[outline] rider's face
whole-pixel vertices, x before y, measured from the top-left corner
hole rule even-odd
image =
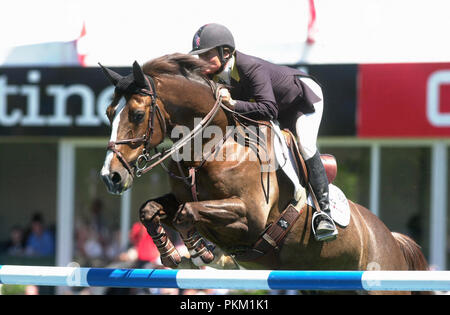
[[[220,69],[221,65],[220,59],[219,58],[219,54],[217,48],[214,48],[204,53],[199,55],[199,58],[207,62],[209,65],[205,71],[205,74],[214,74]]]

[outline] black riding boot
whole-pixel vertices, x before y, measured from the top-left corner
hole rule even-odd
[[[315,228],[315,236],[317,240],[330,240],[336,238],[337,230],[335,225],[330,216],[329,195],[328,180],[325,169],[322,163],[318,150],[313,157],[305,161],[309,176],[310,183],[318,202],[321,212],[313,216],[313,224]]]

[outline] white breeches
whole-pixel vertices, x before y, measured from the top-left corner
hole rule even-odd
[[[321,87],[313,80],[309,78],[298,78],[303,82],[319,97],[321,98],[321,101],[313,104],[315,109],[315,113],[305,114],[298,118],[295,124],[296,131],[298,139],[300,146],[302,156],[306,160],[310,159],[317,151],[317,138],[323,112],[323,95]]]

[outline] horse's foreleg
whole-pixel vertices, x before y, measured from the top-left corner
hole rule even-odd
[[[146,202],[140,207],[139,214],[141,223],[146,227],[147,231],[152,238],[159,251],[162,264],[167,267],[171,268],[175,268],[181,263],[181,257],[173,244],[170,240],[164,228],[160,223],[161,219],[165,219],[170,222],[172,220],[167,220],[168,216],[171,218],[178,208],[178,203],[173,195],[168,194],[161,197]]]
[[[228,199],[196,202],[191,202],[181,205],[173,221],[174,226],[179,231],[195,265],[199,266],[210,263],[215,259],[212,249],[208,247],[206,242],[197,230],[198,225],[208,226],[208,229],[218,232],[218,235],[226,235],[230,238],[242,236],[242,232],[246,233],[248,230],[244,216],[245,212],[245,205],[239,198],[232,198]]]
[[[198,232],[195,226],[195,214],[190,210],[189,205],[186,209],[186,204],[182,204],[180,208],[176,215],[173,222],[189,252],[192,261],[196,266],[200,266],[211,263],[214,259],[214,255],[211,248],[208,248],[206,241],[203,238]]]

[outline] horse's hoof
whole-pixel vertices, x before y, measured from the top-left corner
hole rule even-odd
[[[191,259],[194,264],[195,265],[199,267],[203,266],[210,263],[214,260],[215,256],[206,246],[202,248],[199,253],[195,253],[197,254],[191,256]]]
[[[207,264],[211,263],[214,259],[215,258],[213,253],[212,252],[208,250],[209,251],[207,251],[202,255],[200,257],[205,264]]]
[[[181,262],[181,257],[176,249],[174,247],[173,251],[165,255],[160,257],[162,264],[166,267],[171,268],[173,269],[178,267],[178,266]]]

